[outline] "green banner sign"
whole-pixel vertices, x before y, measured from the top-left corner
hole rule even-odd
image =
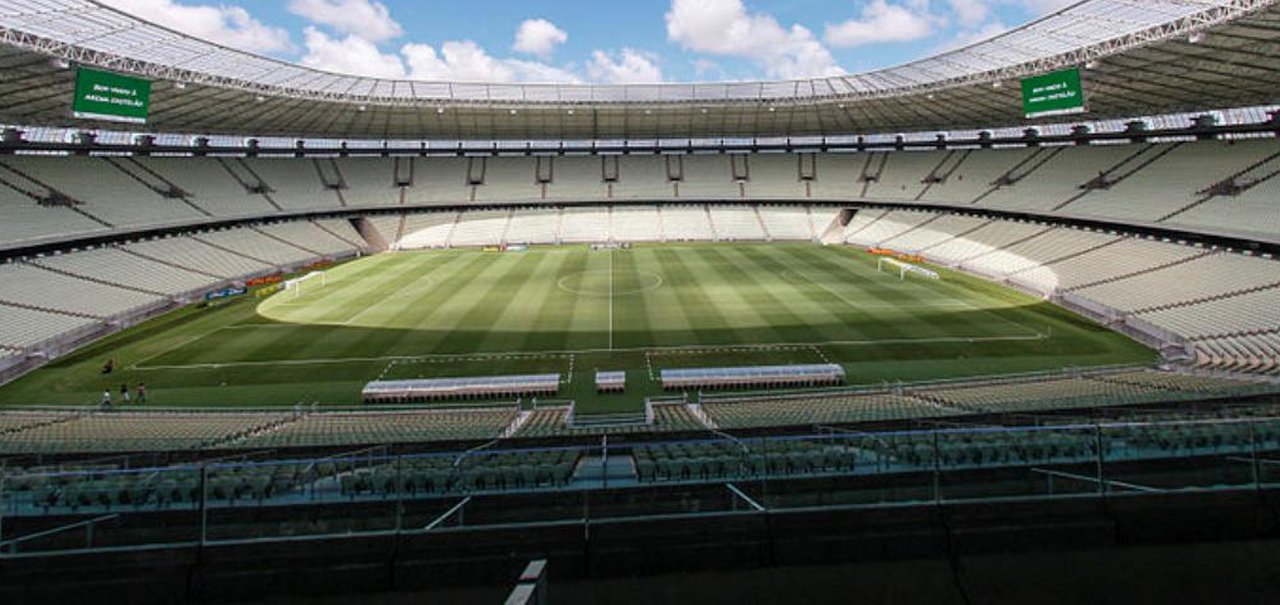
[[[148,116],[151,85],[149,81],[108,72],[79,68],[77,76],[75,94],[72,106],[74,117],[79,118],[144,124]]]
[[[1021,83],[1022,98],[1024,114],[1028,119],[1042,116],[1081,113],[1085,111],[1085,102],[1079,69],[1070,69],[1023,79]]]

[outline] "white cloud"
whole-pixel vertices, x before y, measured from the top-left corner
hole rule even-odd
[[[748,13],[742,0],[672,0],[671,7],[665,16],[668,37],[686,49],[717,55],[750,58],[765,68],[766,76],[776,78],[792,78],[829,75],[843,73],[828,50],[817,40],[809,30],[797,24],[785,29],[773,16],[763,13]]]
[[[957,49],[982,41],[1006,32],[1009,28],[1001,22],[993,21],[982,25],[976,29],[961,31],[941,45],[934,49],[933,53],[939,53]]]
[[[1029,11],[1037,15],[1044,15],[1061,9],[1076,3],[1080,0],[1014,0],[1014,3],[1022,5]]]
[[[410,77],[417,79],[480,82],[552,82],[569,83],[582,81],[572,71],[543,63],[510,59],[499,59],[490,55],[473,40],[443,42],[438,52],[432,45],[414,43],[403,45],[401,52],[408,64]]]
[[[661,71],[656,62],[656,56],[630,48],[624,48],[618,53],[610,53],[599,50],[594,51],[586,67],[587,73],[592,80],[607,83],[657,83],[663,80]]]
[[[303,65],[332,72],[382,78],[403,78],[406,74],[405,65],[398,55],[382,53],[375,44],[357,35],[349,35],[341,39],[333,38],[314,27],[308,27],[304,32],[306,52],[300,62]]]
[[[288,10],[315,23],[331,27],[341,33],[352,34],[373,42],[379,42],[400,36],[403,32],[401,25],[391,17],[388,8],[380,2],[368,0],[290,0]]]
[[[871,3],[864,5],[859,18],[826,27],[824,38],[827,43],[839,47],[852,47],[877,43],[914,41],[927,37],[933,33],[933,19],[922,5],[910,8],[902,5],[889,4],[886,0],[874,0]]]
[[[103,3],[147,20],[208,41],[252,52],[276,52],[291,49],[290,35],[285,29],[268,26],[252,17],[248,11],[238,6],[222,4],[217,6],[207,5],[188,5],[178,4],[172,0],[102,0]]]
[[[568,40],[568,34],[547,19],[529,19],[522,22],[516,33],[515,41],[512,48],[518,52],[534,55],[545,59],[550,58],[557,46],[564,43]]]
[[[991,8],[989,0],[947,0],[949,5],[961,24],[968,26],[975,25],[982,22],[988,17]]]

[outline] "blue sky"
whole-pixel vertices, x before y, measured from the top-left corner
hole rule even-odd
[[[979,40],[1071,4],[1072,0],[626,0],[588,2],[583,0],[235,0],[102,0],[121,9],[212,41],[328,70],[383,77],[485,81],[624,82],[781,79],[863,71],[893,65]]]

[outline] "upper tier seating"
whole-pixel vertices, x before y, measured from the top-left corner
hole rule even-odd
[[[5,183],[10,176],[0,168],[0,244],[21,244],[46,239],[72,238],[110,230],[107,226],[66,207],[40,205],[35,200],[9,188]]]
[[[356,207],[397,205],[400,199],[400,189],[395,183],[393,159],[384,158],[347,158],[335,161],[346,188],[340,191],[348,206]]]
[[[333,189],[328,188],[322,180],[316,164],[318,160],[264,159],[250,159],[244,160],[244,165],[256,176],[271,189],[268,196],[284,210],[296,210],[330,208],[338,208],[342,205],[339,197]]]
[[[399,205],[426,205],[517,202],[533,203],[626,200],[814,201],[866,199],[1022,211],[1235,234],[1253,238],[1280,239],[1280,216],[1269,204],[1280,183],[1280,145],[1274,138],[1225,141],[850,153],[666,154],[661,155],[344,158],[59,157],[20,155],[0,159],[0,244],[148,226],[203,223],[213,218],[267,216],[286,212]],[[74,207],[41,207],[22,190],[38,197],[56,191],[82,203]]]
[[[934,183],[925,190],[919,199],[924,202],[968,204],[994,188],[993,183],[1008,172],[1013,167],[1025,161],[1036,149],[1016,148],[1012,149],[971,150],[957,150],[950,160],[941,165],[942,174],[937,174],[942,180]]]
[[[191,202],[205,211],[217,217],[237,217],[266,215],[279,211],[262,194],[252,192],[231,173],[220,160],[208,158],[137,158],[137,162],[187,193]]]
[[[90,215],[117,227],[190,223],[206,219],[205,215],[181,200],[164,197],[115,167],[104,158],[61,157],[57,158],[22,156],[4,158],[3,163],[37,181],[55,189],[81,203],[77,208]]]
[[[744,183],[744,190],[748,198],[761,200],[766,199],[797,200],[807,198],[805,184],[800,179],[800,158],[805,156],[787,154],[758,154],[746,156],[749,179]]]

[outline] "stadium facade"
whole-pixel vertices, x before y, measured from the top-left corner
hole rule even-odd
[[[717,578],[743,582],[746,571],[811,574],[815,599],[837,598],[846,587],[827,565],[848,564],[870,583],[876,562],[901,561],[948,580],[920,588],[927,597],[968,598],[973,590],[1008,598],[1036,588],[964,570],[967,565],[1030,566],[1007,553],[1024,549],[1059,565],[1081,550],[1109,562],[1130,546],[1159,550],[1132,568],[1146,574],[1166,557],[1222,556],[1205,541],[1274,539],[1274,453],[1280,449],[1280,210],[1280,113],[1280,10],[1273,1],[1088,0],[981,43],[878,72],[797,81],[639,85],[522,85],[378,80],[316,71],[197,40],[88,0],[0,1],[0,268],[0,378],[11,383],[0,420],[0,594],[135,598],[220,600],[344,590],[422,590],[442,598],[486,598],[509,589],[529,560],[543,559],[576,600],[630,588],[616,578],[655,576],[685,598],[706,597]],[[1111,330],[1141,342],[1159,362],[962,376],[953,380],[741,392],[656,392],[626,412],[590,414],[572,401],[513,398],[462,405],[334,408],[116,410],[66,405],[83,394],[54,377],[133,346],[158,348],[141,363],[227,386],[228,366],[262,364],[255,358],[201,361],[197,350],[175,370],[184,321],[210,321],[194,307],[363,256],[399,251],[586,246],[607,249],[608,352],[614,348],[615,249],[640,243],[662,250],[688,241],[858,248],[995,285],[1021,308],[1045,301],[1089,320],[1061,324]],[[119,91],[144,81],[145,121],[71,111],[85,72],[117,77]],[[1078,74],[1085,101],[1065,114],[1029,116],[1023,81],[1063,71]],[[797,297],[841,299],[833,284],[728,246],[728,255],[789,280]],[[1209,570],[1182,570],[1226,595],[1270,592],[1263,557],[1239,563],[1256,582],[1233,583]],[[813,352],[845,379],[837,351],[779,339],[769,350]],[[622,377],[667,372],[654,345]],[[395,366],[438,361],[397,354],[373,379],[397,378]],[[639,268],[634,294],[665,284],[662,273]],[[557,296],[602,296],[562,277]],[[765,359],[731,342],[725,359]],[[577,356],[603,353],[563,347],[571,378]],[[1104,565],[1083,566],[1079,578],[1107,578]],[[1052,584],[1064,594],[1085,595],[1075,581]],[[769,290],[731,293],[759,304]],[[664,574],[711,573],[703,583]],[[663,592],[638,581],[640,600]]]

